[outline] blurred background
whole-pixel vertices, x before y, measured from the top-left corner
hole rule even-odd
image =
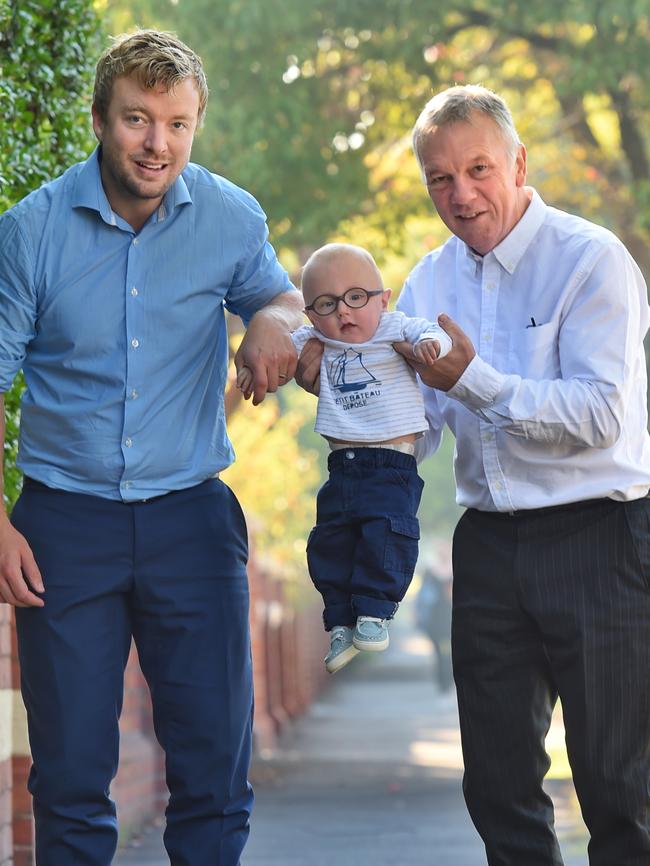
[[[454,83],[482,83],[506,96],[528,151],[529,181],[548,203],[602,223],[621,237],[648,278],[650,261],[650,0],[453,0],[445,4],[411,0],[0,0],[0,211],[93,150],[90,99],[95,60],[110,36],[139,26],[173,30],[203,57],[211,92],[205,124],[196,140],[192,158],[254,193],[267,214],[272,242],[295,281],[307,256],[325,241],[346,240],[370,249],[396,299],[405,276],[422,255],[445,240],[448,231],[431,210],[410,146],[410,129],[422,106],[436,91]],[[315,593],[305,572],[305,539],[315,517],[315,494],[325,475],[325,447],[313,430],[315,400],[290,383],[257,408],[243,402],[232,388],[227,397],[229,429],[239,459],[223,476],[244,503],[254,543],[254,640],[264,637],[266,685],[259,686],[258,742],[266,742],[263,689],[276,683],[279,661],[271,662],[272,630],[299,612],[313,607]],[[450,537],[460,512],[454,501],[452,436],[446,435],[440,452],[420,467],[426,484],[420,512],[422,530],[421,559],[412,594],[419,610],[437,593],[438,612],[447,609]],[[5,502],[10,508],[21,487],[15,464],[20,379],[7,397],[8,417],[5,450]],[[317,687],[299,694],[285,683],[283,696],[268,699],[268,732],[280,730],[284,715],[303,712]],[[14,798],[26,753],[18,708],[14,709],[0,760],[13,760]],[[12,648],[0,639],[0,698],[7,681],[15,691],[17,674],[1,676],[11,668]],[[441,690],[449,687],[444,634],[435,675]],[[0,612],[0,635],[11,633],[9,611]],[[242,334],[238,321],[230,321],[233,352]],[[553,765],[560,776],[568,772],[561,748]],[[424,614],[414,614],[413,624],[428,635]],[[30,856],[28,839],[13,857]],[[304,680],[305,671],[292,671],[293,680]],[[29,808],[15,800],[14,811]]]

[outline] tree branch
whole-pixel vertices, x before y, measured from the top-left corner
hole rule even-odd
[[[618,89],[619,90],[609,89],[608,92],[618,118],[621,138],[621,145],[634,180],[638,181],[650,179],[650,165],[646,151],[644,142],[633,114],[629,94],[626,90]]]

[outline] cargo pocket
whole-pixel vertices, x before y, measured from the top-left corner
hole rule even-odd
[[[420,535],[419,522],[417,518],[408,516],[388,516],[389,528],[387,535],[384,557],[384,565],[386,569],[413,575],[418,555],[418,542]]]

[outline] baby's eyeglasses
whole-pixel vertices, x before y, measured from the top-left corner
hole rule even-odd
[[[383,289],[369,291],[362,288],[353,288],[346,289],[343,295],[338,296],[326,294],[318,296],[311,304],[305,307],[305,311],[312,311],[321,316],[331,315],[337,311],[339,302],[343,302],[348,307],[354,309],[360,309],[367,305],[371,297],[379,295],[383,293]]]

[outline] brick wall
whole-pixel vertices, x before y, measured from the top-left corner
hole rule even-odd
[[[0,866],[10,866],[13,848],[12,815],[12,742],[13,696],[11,677],[10,609],[6,606],[0,606]]]
[[[139,667],[135,645],[132,646],[125,674],[124,701],[120,724],[120,761],[119,770],[111,788],[111,794],[117,805],[121,839],[127,839],[153,818],[163,813],[166,800],[166,790],[164,780],[164,757],[153,732],[151,705],[147,686]]]
[[[303,605],[288,599],[284,583],[253,559],[248,566],[251,595],[251,629],[256,707],[254,730],[254,747],[258,753],[271,748],[282,729],[307,709],[327,678],[322,661],[327,645],[320,614],[320,599],[314,592]],[[33,828],[30,799],[26,787],[30,764],[25,715],[19,693],[19,674],[11,608],[0,604],[0,866],[33,866]],[[120,768],[112,787],[120,821],[120,839],[124,840],[164,812],[166,796],[162,753],[153,734],[149,694],[138,664],[136,651],[132,649],[125,677],[124,706],[120,722],[121,738]]]
[[[6,605],[0,605],[0,866],[31,866],[33,859],[33,828],[30,799],[26,787],[30,764],[28,747],[26,718],[19,692],[19,674],[12,609]]]
[[[254,728],[255,748],[259,753],[271,749],[279,733],[294,718],[304,713],[327,679],[323,663],[328,643],[322,624],[320,598],[314,591],[306,603],[297,603],[288,599],[284,583],[253,559],[249,565],[249,577],[251,596],[251,630],[253,657],[255,698],[255,719]]]

